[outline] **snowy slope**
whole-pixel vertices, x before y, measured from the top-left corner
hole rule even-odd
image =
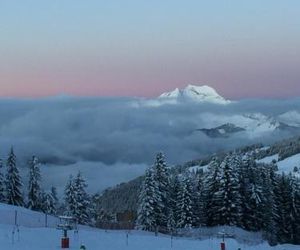
[[[79,227],[79,232],[69,231],[70,243],[70,249],[79,249],[81,243],[85,245],[87,249],[96,250],[121,250],[125,249],[132,250],[158,250],[175,249],[180,250],[219,249],[220,245],[221,239],[216,237],[214,238],[207,236],[212,232],[217,232],[219,228],[200,231],[204,233],[201,241],[198,235],[193,237],[185,238],[183,237],[171,239],[169,235],[159,235],[157,238],[153,233],[138,231],[107,231],[86,227]],[[23,208],[0,204],[0,249],[33,250],[47,250],[60,249],[60,240],[63,233],[55,228],[57,221],[55,217],[48,217],[50,226],[46,228],[43,224],[44,214],[28,210]],[[299,246],[285,245],[286,246],[270,247],[266,242],[262,242],[259,236],[255,233],[246,232],[247,239],[243,240],[242,234],[239,241],[232,239],[225,239],[227,249],[236,249],[240,248],[244,250],[265,250],[272,249],[277,250],[281,249],[292,250],[300,248]],[[16,210],[19,216],[23,218],[19,223],[19,227],[14,226],[14,220],[11,220],[11,216]],[[241,229],[230,228],[225,229],[241,234]],[[247,245],[246,242],[252,242],[252,244]],[[192,233],[199,232],[198,229]],[[257,236],[257,239],[252,238]]]
[[[256,161],[258,163],[262,163],[269,164],[273,162],[271,161],[275,161],[278,167],[278,171],[280,172],[284,172],[288,174],[288,173],[293,172],[295,166],[299,168],[300,170],[300,154],[297,154],[287,158],[281,161],[278,161],[279,157],[278,153],[274,155],[268,156]],[[189,168],[189,171],[194,172],[195,172],[198,170],[203,169],[203,171],[207,171],[208,165],[204,165],[206,166],[194,166]]]
[[[262,163],[269,164],[273,162],[271,161],[275,161],[278,167],[278,171],[280,172],[284,172],[288,174],[288,173],[293,172],[295,166],[299,168],[300,170],[300,154],[297,154],[287,158],[281,161],[278,161],[279,157],[278,153],[274,155],[268,156],[256,161],[258,163]],[[194,172],[195,172],[198,170],[203,169],[203,171],[207,171],[208,167],[208,165],[204,165],[206,166],[194,166],[189,168],[189,171]]]
[[[268,156],[259,160],[257,160],[258,163],[262,163],[269,164],[273,162],[271,161],[276,161],[277,163],[279,156],[280,155],[276,154],[274,155]]]
[[[288,157],[285,159],[281,161],[278,161],[278,154],[274,154],[276,155],[269,156],[264,158],[257,161],[259,163],[270,163],[274,160],[275,160],[278,167],[278,171],[288,173],[293,172],[294,168],[295,167],[296,167],[300,168],[300,154],[298,154]]]
[[[49,227],[56,227],[58,223],[58,218],[38,212],[32,211],[22,207],[18,207],[0,203],[0,224],[5,225],[15,225],[15,220],[18,225],[20,225],[28,227],[45,227],[46,225]]]
[[[79,249],[81,244],[85,245],[86,249],[97,250],[122,250],[126,249],[131,250],[166,250],[172,249],[179,250],[220,249],[220,243],[223,241],[219,238],[214,238],[202,240],[187,238],[175,238],[173,239],[169,236],[160,235],[156,238],[153,233],[149,233],[137,231],[128,232],[128,239],[126,231],[106,231],[94,229],[79,230],[79,233],[70,232],[70,249]],[[48,250],[61,249],[60,244],[61,232],[52,228],[32,228],[20,227],[19,233],[12,234],[12,228],[6,225],[0,225],[0,241],[1,249],[32,250]],[[244,243],[240,243],[233,239],[225,239],[226,249],[231,250],[236,250],[240,248],[244,250],[268,250],[272,249],[277,250],[294,250],[299,249],[299,246],[286,245],[271,247],[265,242],[257,245],[248,245]]]
[[[296,165],[299,169],[300,165],[300,154],[296,154],[281,161],[278,161],[277,166],[278,164],[278,168],[280,171],[289,172],[293,171],[293,170]]]

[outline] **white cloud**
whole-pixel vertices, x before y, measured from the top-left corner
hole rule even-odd
[[[38,156],[44,164],[45,182],[48,186],[52,183],[57,186],[63,186],[70,174],[80,169],[86,174],[92,190],[100,189],[137,176],[142,173],[145,166],[152,164],[156,152],[161,150],[165,152],[168,161],[172,164],[180,163],[200,157],[204,155],[246,144],[264,141],[273,141],[284,136],[291,135],[285,133],[267,134],[257,138],[251,138],[245,134],[226,139],[212,139],[199,132],[195,132],[196,129],[219,124],[221,118],[226,123],[226,117],[235,118],[242,114],[260,112],[267,116],[273,115],[277,117],[281,114],[291,110],[300,110],[300,100],[280,101],[249,100],[222,106],[213,104],[185,105],[167,105],[159,107],[152,107],[140,105],[132,106],[136,99],[124,98],[69,98],[33,100],[0,100],[0,154],[5,157],[11,145],[15,148],[19,164],[24,168],[28,159],[34,154]],[[96,175],[99,180],[93,180]],[[94,172],[99,173],[94,176]]]

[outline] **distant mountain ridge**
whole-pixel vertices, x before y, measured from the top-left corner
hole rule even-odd
[[[212,138],[226,138],[233,134],[240,132],[245,131],[245,129],[237,126],[233,124],[229,123],[222,125],[217,127],[208,129],[206,128],[198,129],[198,131],[200,131],[204,133],[208,136]]]
[[[247,113],[238,115],[219,116],[221,115],[211,115],[206,119],[216,122],[210,126],[204,127],[197,129],[197,131],[201,131],[209,137],[214,138],[228,138],[233,135],[237,133],[246,133],[253,138],[262,136],[264,134],[269,134],[278,131],[284,131],[290,133],[291,135],[296,134],[300,134],[300,123],[297,123],[297,113],[299,117],[299,115],[296,111],[292,112],[294,119],[290,118],[290,112],[284,113],[278,116],[268,116],[261,113]],[[289,119],[285,118],[288,117]]]

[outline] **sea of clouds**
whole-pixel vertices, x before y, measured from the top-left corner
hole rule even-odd
[[[80,169],[88,181],[90,191],[95,192],[124,181],[132,179],[142,174],[147,166],[153,163],[155,155],[158,151],[163,151],[169,164],[174,165],[222,150],[226,150],[251,143],[261,142],[266,144],[292,135],[287,133],[278,131],[258,137],[249,137],[243,134],[235,135],[229,138],[211,139],[196,129],[213,126],[215,117],[216,125],[221,125],[217,117],[223,117],[225,123],[227,116],[238,115],[249,113],[261,113],[265,115],[277,117],[289,111],[293,111],[296,117],[300,108],[300,99],[286,100],[246,100],[235,102],[229,105],[197,104],[166,105],[155,107],[143,105],[144,100],[131,98],[98,98],[59,97],[32,100],[0,99],[0,154],[4,163],[11,145],[15,150],[25,183],[27,174],[27,162],[32,155],[37,155],[42,163],[43,183],[46,189],[53,185],[62,189],[71,173],[75,175]]]

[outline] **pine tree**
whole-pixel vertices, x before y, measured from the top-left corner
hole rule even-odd
[[[278,241],[277,239],[277,235],[278,227],[276,223],[276,221],[278,217],[278,208],[275,195],[276,191],[275,190],[278,185],[278,179],[276,173],[275,173],[273,165],[266,165],[264,169],[264,176],[265,174],[263,189],[264,203],[263,201],[262,211],[264,211],[262,218],[264,223],[263,226],[263,230],[266,238],[271,246],[272,246],[276,245]]]
[[[161,202],[158,196],[157,195],[158,191],[157,189],[157,185],[155,185],[153,175],[153,168],[151,167],[146,170],[145,176],[139,197],[138,220],[138,224],[142,230],[150,231],[154,231],[157,230],[157,211],[156,207],[158,202]]]
[[[175,232],[176,228],[176,199],[177,195],[176,191],[176,187],[175,187],[177,180],[176,176],[172,177],[170,177],[169,184],[169,190],[168,207],[169,211],[168,213],[168,217],[167,226],[168,232],[172,232],[171,233]]]
[[[74,184],[73,176],[71,175],[69,178],[69,179],[65,188],[65,200],[67,212],[70,216],[75,216],[76,212],[76,194]]]
[[[277,236],[279,243],[283,244],[284,243],[288,243],[290,242],[292,226],[291,213],[291,204],[292,206],[291,199],[291,188],[289,184],[289,181],[287,177],[283,172],[279,179],[277,188],[276,189],[276,199],[278,207],[278,215],[276,219],[276,223],[278,228]]]
[[[219,225],[219,223],[221,219],[218,212],[220,208],[221,204],[221,203],[217,196],[216,195],[220,188],[219,176],[220,174],[220,163],[218,158],[214,157],[210,163],[209,164],[208,168],[208,172],[204,177],[204,208],[206,221],[206,225],[209,226],[214,226]]]
[[[46,202],[46,192],[43,190],[42,189],[39,193],[38,199],[40,202],[39,207],[40,205],[39,211],[44,212],[42,213],[47,213]]]
[[[41,181],[41,176],[39,166],[38,158],[34,156],[33,156],[31,160],[29,162],[29,175],[28,194],[28,208],[34,210],[41,210],[42,206],[41,193],[42,192],[40,183]]]
[[[166,228],[167,226],[168,217],[169,211],[169,199],[168,201],[169,195],[169,190],[170,186],[169,182],[169,176],[167,167],[163,153],[159,152],[156,156],[156,160],[153,167],[153,175],[154,183],[156,186],[157,196],[157,200],[155,208],[156,212],[157,220],[157,224],[158,226]]]
[[[249,203],[248,205],[250,195],[248,191],[249,191],[249,180],[247,176],[247,169],[250,161],[248,155],[246,155],[242,161],[240,166],[237,168],[237,172],[239,177],[239,192],[241,199],[241,216],[239,224],[239,226],[247,230],[250,230],[248,215],[250,208]]]
[[[291,202],[291,210],[290,214],[291,220],[291,228],[290,237],[291,239],[290,243],[295,244],[300,244],[300,184],[299,179],[291,175],[289,175],[289,183],[291,190],[291,196],[290,194]]]
[[[91,216],[91,221],[93,225],[98,226],[102,223],[101,218],[103,208],[102,207],[100,202],[101,198],[101,196],[98,192],[91,197]]]
[[[59,199],[58,199],[56,187],[52,186],[51,189],[51,193],[50,191],[52,198],[53,196],[55,210],[57,211],[57,210],[59,206]]]
[[[21,189],[23,185],[21,181],[21,178],[19,174],[19,171],[16,165],[16,157],[14,153],[13,148],[12,147],[7,160],[6,186],[6,200],[8,204],[19,206],[23,206],[24,204]]]
[[[243,169],[241,174],[243,179],[241,186],[243,189],[241,192],[242,197],[242,201],[243,227],[248,230],[255,231],[261,230],[263,227],[263,219],[262,210],[264,202],[263,189],[263,182],[262,178],[263,168],[260,166],[258,166],[255,160],[252,156],[248,156],[244,159],[242,167]]]
[[[86,183],[80,172],[79,171],[74,181],[75,201],[76,199],[75,207],[76,205],[75,213],[74,215],[77,219],[79,224],[86,224],[90,221],[89,214],[89,206],[90,204],[88,195],[86,191],[87,184]]]
[[[55,200],[51,193],[47,193],[45,194],[44,194],[43,211],[44,213],[52,215],[55,215],[56,213]]]
[[[240,212],[241,204],[241,198],[239,192],[239,177],[235,168],[234,170],[234,165],[231,164],[232,160],[231,155],[226,156],[220,166],[220,173],[217,179],[220,184],[219,189],[216,194],[216,198],[221,206],[219,208],[217,212],[219,214],[220,222],[219,220],[220,225],[238,225],[241,215],[241,210]]]
[[[171,215],[169,215],[168,222],[169,228],[173,227],[173,230],[176,230],[180,215],[180,211],[177,210],[177,199],[178,199],[181,188],[181,184],[178,176],[176,174],[170,181],[169,203],[169,206]]]
[[[192,191],[192,187],[188,173],[185,173],[181,182],[180,188],[177,199],[177,212],[176,212],[178,216],[177,227],[180,228],[191,228],[193,223],[193,212]]]
[[[169,211],[167,225],[167,229],[169,233],[174,234],[176,230],[176,225],[174,212],[171,208]]]
[[[0,202],[2,202],[2,203],[6,201],[5,196],[5,183],[4,176],[2,170],[3,172],[3,164],[1,158],[0,160]]]
[[[193,217],[194,215],[193,222],[193,226],[198,227],[204,226],[206,222],[207,218],[205,217],[205,213],[204,208],[205,210],[204,203],[204,190],[203,177],[203,173],[197,173],[195,177],[195,180],[193,194],[192,200],[193,198]]]

